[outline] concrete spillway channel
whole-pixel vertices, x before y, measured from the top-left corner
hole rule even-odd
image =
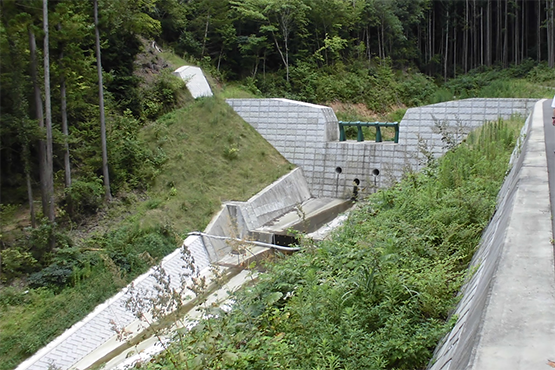
[[[326,224],[351,206],[352,202],[344,199],[314,198],[309,189],[301,169],[297,168],[281,178],[245,202],[230,202],[225,204],[203,232],[192,232],[184,241],[183,246],[164,258],[160,264],[136,279],[127,287],[99,306],[86,317],[18,366],[17,370],[75,369],[84,370],[103,365],[105,369],[122,369],[137,362],[145,361],[166,348],[174,332],[181,327],[192,327],[203,315],[202,307],[229,307],[229,293],[238,289],[244,284],[253,280],[257,272],[247,270],[253,261],[269,258],[276,248],[286,252],[293,252],[299,249],[288,245],[297,243],[295,237],[298,232],[311,233],[321,239],[326,233],[318,228],[329,231],[330,227]],[[153,313],[161,310],[168,314],[165,319]],[[173,301],[166,298],[170,295],[181,298]]]

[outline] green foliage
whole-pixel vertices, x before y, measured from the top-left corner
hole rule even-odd
[[[316,63],[300,61],[291,68],[289,86],[281,74],[259,76],[256,80],[256,86],[262,93],[268,96],[274,96],[284,92],[290,98],[316,103],[337,102],[364,103],[370,110],[382,113],[388,111],[392,106],[402,104],[410,107],[428,102],[436,89],[434,83],[428,78],[417,72],[395,73],[391,65],[375,60],[372,64],[364,63],[354,63],[348,66],[338,64],[334,67],[323,68],[319,69]]]
[[[187,94],[185,84],[179,77],[172,75],[169,69],[163,69],[155,78],[154,82],[146,85],[140,89],[139,94],[143,97],[141,101],[142,105],[142,117],[148,120],[154,120],[158,118],[162,115],[181,105],[185,100]]]
[[[102,179],[96,178],[90,181],[86,181],[81,179],[73,181],[70,187],[65,189],[66,204],[71,204],[72,210],[72,216],[74,219],[95,213],[102,204],[104,196],[104,191]]]
[[[0,259],[2,264],[2,268],[3,278],[9,280],[23,273],[27,273],[33,270],[33,269],[37,264],[37,260],[33,256],[31,252],[23,250],[17,247],[12,247],[0,251]]]
[[[369,369],[421,369],[426,366],[438,341],[455,324],[448,316],[459,299],[457,294],[464,280],[466,270],[486,225],[494,210],[497,194],[506,172],[508,160],[522,120],[489,123],[422,173],[407,173],[404,179],[394,187],[380,191],[361,203],[331,240],[322,242],[317,248],[307,247],[297,254],[266,264],[267,271],[260,274],[257,283],[235,293],[233,310],[227,313],[222,311],[203,320],[187,334],[181,333],[170,354],[162,355],[151,368],[169,365],[169,358],[181,358],[189,369],[218,368],[246,369],[257,368],[310,369],[320,368]]]
[[[420,73],[414,73],[410,74],[404,74],[398,87],[399,93],[399,98],[403,104],[409,107],[424,105],[429,102],[437,88],[430,78]]]
[[[73,270],[72,266],[63,266],[56,264],[52,264],[38,272],[34,273],[29,276],[29,285],[34,288],[41,287],[47,287],[57,289],[55,288],[65,287],[71,279],[73,274]]]
[[[552,97],[553,93],[551,87],[547,86],[538,86],[537,83],[545,83],[550,81],[552,73],[541,64],[536,66],[529,61],[520,65],[514,65],[509,68],[492,67],[488,68],[484,67],[473,70],[466,75],[462,75],[445,83],[439,94],[437,91],[432,101],[436,102],[450,100],[454,98],[459,99],[478,97],[503,98],[534,98]],[[438,99],[438,94],[443,96]]]
[[[152,151],[140,135],[140,130],[142,126],[139,121],[132,116],[129,110],[122,116],[114,116],[109,127],[108,135],[112,188],[114,192],[125,188],[134,189],[147,189],[158,173],[160,167],[167,159],[165,153],[159,149]]]

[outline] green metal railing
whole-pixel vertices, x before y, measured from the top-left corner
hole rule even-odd
[[[394,142],[398,144],[399,136],[399,123],[397,122],[389,123],[391,122],[362,122],[358,121],[354,122],[349,122],[339,121],[340,136],[339,141],[346,141],[345,131],[344,127],[349,126],[357,126],[357,141],[360,142],[364,141],[364,137],[362,129],[364,127],[375,127],[376,131],[376,137],[375,142],[382,142],[381,127],[394,127],[395,131]]]

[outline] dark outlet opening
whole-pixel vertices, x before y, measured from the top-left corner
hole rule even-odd
[[[298,245],[299,241],[296,237],[289,235],[274,234],[274,244],[280,246],[288,247],[292,245]]]

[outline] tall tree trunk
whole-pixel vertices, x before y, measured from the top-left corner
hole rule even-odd
[[[31,25],[28,29],[29,39],[29,43],[31,62],[31,69],[30,73],[34,89],[35,113],[40,128],[43,129],[45,125],[44,122],[43,108],[41,92],[38,82],[37,71],[36,42],[35,36]],[[39,166],[40,184],[41,198],[43,214],[47,216],[49,208],[48,197],[48,185],[47,165],[46,144],[44,139],[40,139],[38,144]]]
[[[518,6],[515,2],[514,13],[513,30],[513,61],[515,65],[518,65],[519,61],[519,41],[518,37],[519,31],[519,21]]]
[[[528,58],[528,26],[529,22],[526,16],[528,13],[526,12],[527,8],[525,0],[522,0],[522,11],[520,12],[521,20],[520,22],[522,31],[521,43],[520,52],[520,61],[523,62],[524,58]]]
[[[25,102],[23,91],[21,83],[23,73],[19,67],[21,66],[20,59],[18,55],[15,43],[8,33],[7,37],[9,48],[11,70],[12,85],[15,89],[10,93],[13,95],[17,94],[14,98],[14,105],[15,115],[20,119],[23,126],[21,129],[22,135],[20,134],[23,149],[21,155],[23,163],[27,188],[27,198],[29,202],[29,211],[31,218],[31,225],[34,229],[37,226],[33,193],[33,185],[31,179],[31,156],[29,148],[31,140],[28,135],[28,130],[27,126],[29,125],[27,111],[28,106]],[[9,23],[7,13],[2,12],[2,24],[7,34],[9,29]],[[5,4],[3,0],[0,2],[3,11],[5,8]],[[36,75],[35,80],[36,83]]]
[[[541,0],[537,2],[537,6],[536,10],[537,14],[537,21],[536,40],[537,58],[537,62],[541,62],[541,33],[542,35],[541,28],[541,20],[542,16],[541,5]]]
[[[469,4],[469,0],[465,0],[465,17],[464,26],[463,49],[463,68],[465,75],[468,71],[469,45],[469,27],[470,29],[469,20],[469,11],[470,13]]]
[[[452,78],[456,78],[457,57],[457,18],[456,7],[455,10],[453,28],[453,69]]]
[[[450,21],[449,14],[449,9],[447,12],[446,35],[445,38],[444,64],[444,81],[447,82],[447,72],[449,49],[448,50],[449,42],[449,19]]]
[[[208,12],[206,22],[202,48],[201,54],[203,57],[205,53],[205,49],[208,35],[210,19],[210,10],[208,10]]]
[[[60,79],[61,110],[62,132],[64,136],[64,159],[65,181],[65,187],[68,188],[70,187],[72,182],[71,175],[71,171],[70,156],[68,140],[69,136],[68,130],[67,113],[66,83],[65,76],[65,68],[63,62],[64,53],[63,50],[63,45],[61,45],[61,50],[59,58],[59,64],[61,72]],[[62,25],[58,24],[58,30],[61,30],[61,26]]]
[[[100,119],[102,154],[102,168],[105,193],[105,201],[111,201],[112,197],[110,187],[107,152],[106,130],[105,117],[103,93],[103,83],[102,72],[101,57],[100,42],[98,22],[98,0],[94,0],[94,12],[95,34],[96,47],[97,69],[98,77],[99,99]]]
[[[43,21],[44,43],[44,71],[45,115],[46,141],[46,159],[47,163],[46,174],[48,197],[47,199],[48,203],[47,216],[49,220],[53,222],[55,220],[53,174],[53,149],[52,124],[51,103],[50,80],[49,47],[48,5],[48,0],[43,0]]]
[[[503,65],[506,69],[508,67],[509,51],[508,39],[509,33],[508,15],[509,13],[509,0],[505,0],[505,9],[504,20],[503,41]]]
[[[547,30],[547,62],[550,68],[555,67],[555,44],[553,34],[554,28],[554,4],[555,0],[546,0]]]
[[[492,4],[489,0],[487,5],[486,40],[486,45],[485,49],[486,57],[486,65],[490,67],[493,63],[492,58],[493,53],[492,40],[492,30],[493,26],[492,17]]]
[[[497,32],[495,46],[495,57],[494,62],[503,62],[503,12],[502,8],[503,0],[497,0]]]

